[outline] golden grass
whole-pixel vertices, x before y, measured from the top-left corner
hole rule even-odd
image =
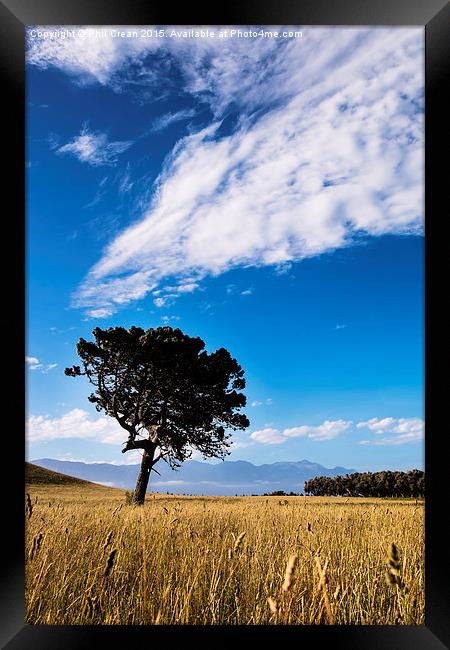
[[[30,624],[229,624],[353,624],[424,624],[423,502],[368,499],[289,497],[285,506],[275,497],[190,497],[147,495],[145,507],[125,506],[124,491],[98,487],[67,487],[32,485],[28,486],[33,513],[26,519],[27,539],[26,621]],[[387,580],[390,568],[398,580]]]

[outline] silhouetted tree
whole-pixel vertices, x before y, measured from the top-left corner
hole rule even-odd
[[[173,468],[178,467],[196,448],[206,457],[222,458],[228,453],[230,434],[225,433],[225,427],[235,430],[249,427],[248,417],[237,412],[246,405],[246,397],[239,391],[245,388],[244,371],[226,349],[222,348],[210,354],[204,351],[205,343],[198,337],[190,337],[178,329],[163,326],[145,331],[137,327],[126,328],[118,327],[103,330],[97,327],[93,330],[94,342],[79,338],[76,349],[83,365],[65,369],[65,374],[71,376],[85,376],[95,389],[88,399],[101,411],[114,418],[128,434],[122,452],[138,449],[143,450],[141,466],[133,496],[134,504],[143,504],[151,470],[162,457]]]

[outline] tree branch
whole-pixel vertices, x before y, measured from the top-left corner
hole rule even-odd
[[[155,445],[149,440],[143,440],[137,441],[131,438],[126,441],[124,449],[123,448],[122,453],[124,453],[130,450],[138,449],[142,449],[148,452]]]
[[[161,458],[168,455],[170,453],[168,452],[161,452],[157,457],[157,458],[153,460],[152,465],[152,466],[158,462]]]
[[[120,416],[118,412],[117,405],[117,400],[118,388],[113,397],[112,404],[115,418],[116,418],[120,426],[129,432],[130,436],[134,441],[134,436],[136,435],[136,431],[134,427],[126,423],[127,414]]]

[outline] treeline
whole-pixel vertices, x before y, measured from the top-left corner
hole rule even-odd
[[[263,496],[300,496],[299,494],[292,491],[290,492],[286,492],[282,490],[277,490],[279,491],[274,491],[270,493],[264,493]],[[256,496],[258,495],[253,495]]]
[[[329,477],[325,476],[316,477],[305,482],[304,487],[305,494],[315,496],[392,497],[412,497],[416,498],[425,496],[425,473],[416,469],[407,472],[395,471],[385,471],[348,474],[344,476]]]

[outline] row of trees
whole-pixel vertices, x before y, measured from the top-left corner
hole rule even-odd
[[[395,471],[385,471],[348,474],[344,476],[329,477],[325,476],[316,477],[305,482],[304,489],[305,494],[316,496],[351,496],[374,497],[411,497],[416,498],[425,496],[425,476],[423,471],[415,469],[407,472]]]
[[[300,496],[299,494],[292,491],[288,492],[286,492],[282,490],[277,490],[279,491],[274,491],[270,493],[264,493],[263,496]],[[251,495],[254,496],[259,496],[257,495]]]

